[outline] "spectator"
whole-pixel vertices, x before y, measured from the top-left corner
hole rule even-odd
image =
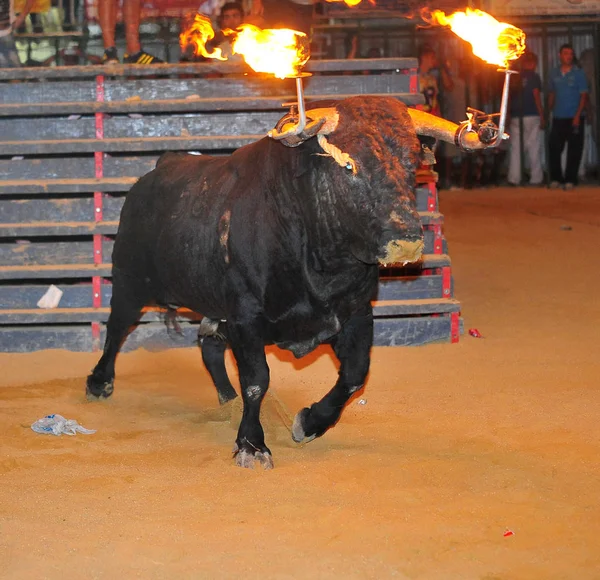
[[[209,52],[213,52],[217,48],[221,48],[221,54],[230,61],[243,61],[241,55],[233,54],[232,49],[232,45],[233,37],[226,37],[222,31],[227,29],[236,30],[244,21],[244,13],[242,3],[235,1],[226,3],[222,6],[221,11],[216,20],[219,28],[216,32],[214,38],[207,43],[206,47]],[[195,54],[195,48],[193,44],[190,44],[183,49],[181,60],[183,62],[202,62],[208,60],[203,57]],[[195,14],[193,13],[182,19],[182,30],[186,30],[190,27],[194,20]]]
[[[574,64],[574,52],[572,46],[568,44],[563,44],[560,49],[559,54],[560,65],[552,70],[550,75],[549,100],[549,108],[552,112],[553,117],[549,140],[549,154],[550,188],[557,188],[563,183],[565,190],[571,190],[577,184],[578,176],[578,170],[582,155],[584,140],[584,117],[583,112],[586,105],[588,90],[587,80],[582,70]],[[563,176],[561,161],[561,155],[567,142],[567,156],[566,169]]]
[[[457,124],[467,120],[467,106],[474,104],[474,99],[477,91],[476,84],[478,74],[473,62],[470,58],[456,58],[451,59],[451,75],[453,87],[452,92],[447,95],[443,102],[442,111],[443,117]],[[442,143],[440,148],[442,160],[440,164],[440,188],[461,189],[467,187],[470,168],[473,154],[462,151],[454,144]]]
[[[233,1],[235,2],[228,2],[222,6],[218,21],[219,29],[224,30],[228,29],[235,30],[244,22],[244,11],[240,2]]]
[[[24,23],[25,19],[33,7],[34,0],[26,0],[24,8],[17,17],[14,12],[12,0],[0,0],[0,68],[7,67],[19,67],[21,64],[18,54],[13,33],[16,30]]]
[[[141,49],[139,35],[139,28],[141,16],[141,0],[123,0],[123,16],[125,23],[126,45],[127,52],[124,56],[123,62],[135,64],[154,64],[164,62]],[[119,60],[115,44],[115,30],[117,18],[117,0],[99,0],[98,9],[105,51],[102,61],[105,64],[118,63]]]
[[[543,174],[541,158],[542,146],[542,130],[545,126],[544,115],[541,98],[541,80],[536,71],[538,59],[534,52],[527,52],[522,58],[522,68],[521,73],[513,83],[509,101],[511,118],[509,127],[510,141],[510,150],[509,167],[507,179],[509,184],[518,185],[521,181],[521,145],[520,128],[522,122],[523,130],[523,151],[529,162],[530,170],[529,185],[540,185],[543,180]]]
[[[449,74],[446,67],[442,67],[438,69],[438,60],[434,49],[428,45],[424,45],[419,54],[419,67],[418,71],[419,75],[420,91],[425,96],[425,104],[415,107],[419,109],[437,116],[441,116],[441,109],[440,105],[438,77],[435,73],[439,70],[439,76],[441,76],[442,86],[445,91],[452,91],[453,87],[452,79]]]
[[[357,58],[362,58],[362,56],[359,52],[359,40],[358,35],[354,34],[351,39],[349,51],[346,58],[352,60]],[[363,58],[372,59],[382,58],[381,49],[376,47],[370,47]],[[364,75],[380,75],[382,71],[365,69],[364,70],[355,72],[349,71],[344,72],[345,75],[357,74]]]
[[[216,46],[221,49],[222,55],[230,61],[235,60],[243,61],[242,55],[234,55],[232,51],[232,37],[226,38],[221,31],[229,29],[235,30],[244,22],[244,12],[240,2],[229,2],[224,4],[217,20],[220,31],[216,34],[215,39],[218,43]]]

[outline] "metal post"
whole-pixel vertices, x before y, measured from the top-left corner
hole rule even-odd
[[[296,86],[298,102],[298,112],[299,116],[298,127],[298,132],[300,132],[305,128],[306,124],[306,117],[304,97],[302,77],[297,75],[296,80]]]
[[[504,70],[505,76],[505,80],[503,88],[500,110],[500,117],[498,125],[498,134],[495,140],[490,146],[496,146],[500,144],[503,138],[505,128],[508,105],[510,78],[511,74],[517,74],[517,71],[513,71],[508,68]]]

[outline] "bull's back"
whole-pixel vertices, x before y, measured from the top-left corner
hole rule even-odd
[[[212,213],[218,198],[209,184],[211,177],[224,162],[221,158],[202,157],[185,154],[167,153],[160,158],[155,169],[138,180],[128,194],[122,209],[119,227],[113,252],[113,267],[130,276],[147,281],[157,292],[164,293],[166,277],[176,282],[176,276],[169,276],[167,261],[177,262],[177,267],[187,271],[190,262],[198,261],[198,249],[202,248],[204,252],[211,253],[210,237]],[[152,296],[159,301],[165,300],[163,296]]]

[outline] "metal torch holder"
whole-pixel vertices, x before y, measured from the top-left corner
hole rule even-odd
[[[284,103],[283,106],[290,106],[290,111],[277,124],[275,128],[267,134],[272,139],[284,142],[287,146],[294,147],[299,145],[307,139],[315,135],[325,122],[325,119],[312,120],[306,114],[303,83],[303,79],[312,76],[310,72],[302,72],[292,77],[286,77],[295,79],[297,96],[297,101],[293,103]],[[284,130],[284,128],[292,123],[292,126]]]
[[[468,120],[461,123],[457,137],[464,132],[476,132],[481,143],[491,148],[499,146],[503,140],[509,137],[505,132],[509,96],[510,78],[512,74],[517,74],[519,72],[507,69],[498,69],[498,72],[504,72],[505,77],[502,94],[501,104],[499,113],[490,114],[468,107],[467,112]],[[495,124],[492,119],[499,116],[498,125]]]

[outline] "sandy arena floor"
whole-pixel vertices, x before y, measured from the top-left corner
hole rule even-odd
[[[273,393],[265,406],[266,432],[277,468],[270,472],[235,469],[230,455],[240,409],[220,409],[196,349],[152,353],[141,350],[119,357],[115,395],[107,403],[86,403],[83,378],[96,362],[96,355],[49,351],[26,355],[0,354],[0,577],[10,579],[131,579],[275,578],[279,579],[396,578],[452,580],[593,579],[600,578],[600,333],[599,264],[600,188],[583,188],[569,193],[535,189],[501,189],[443,192],[442,203],[458,298],[462,301],[465,328],[477,327],[486,339],[463,336],[459,344],[400,349],[375,348],[364,405],[350,404],[337,427],[303,448],[292,443],[279,403],[291,413],[321,397],[335,381],[336,368],[325,347],[299,363],[281,351],[270,351]],[[34,434],[28,427],[34,420],[54,411],[99,431],[95,435],[58,438]]]

